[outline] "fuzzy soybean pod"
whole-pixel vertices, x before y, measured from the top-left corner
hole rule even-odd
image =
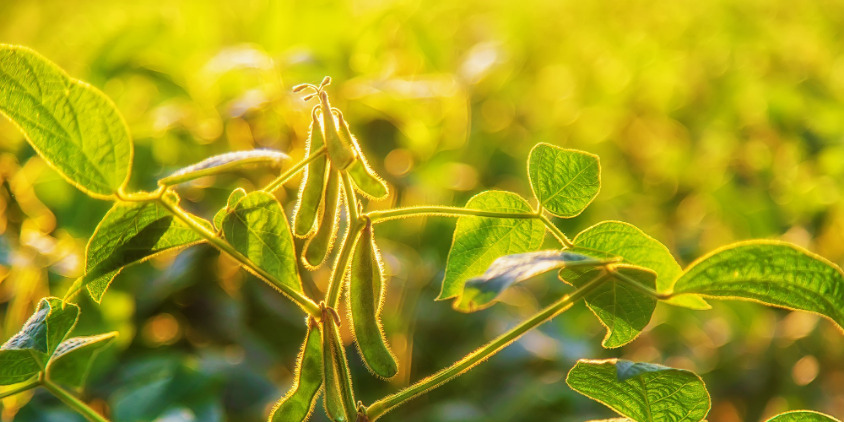
[[[342,114],[339,110],[334,109],[339,125],[339,134],[343,141],[354,148],[357,154],[357,159],[346,170],[351,177],[357,191],[363,194],[367,198],[376,200],[383,199],[389,194],[389,189],[385,181],[372,170],[365,158],[356,139],[352,134],[350,129]]]
[[[322,381],[325,393],[324,402],[326,413],[331,420],[338,422],[351,422],[355,420],[356,411],[354,397],[350,396],[351,388],[344,348],[340,338],[337,323],[338,318],[335,311],[327,308],[323,310],[321,323],[322,339],[321,347],[322,351]]]
[[[329,158],[334,166],[341,170],[346,169],[349,165],[353,163],[356,157],[356,152],[352,145],[344,141],[341,137],[339,132],[337,123],[333,117],[332,110],[327,94],[324,90],[319,93],[320,103],[320,110],[322,114],[323,130]]]
[[[348,296],[349,296],[350,310],[358,350],[368,368],[376,375],[385,378],[389,378],[395,375],[398,369],[396,360],[386,341],[380,319],[380,314],[383,302],[385,284],[383,278],[382,265],[380,254],[374,241],[372,223],[368,218],[366,224],[355,247],[349,270],[350,274]]]
[[[321,216],[317,230],[315,235],[305,242],[303,256],[303,262],[306,267],[310,269],[314,269],[322,265],[333,247],[336,236],[336,232],[340,213],[338,212],[340,204],[340,175],[338,170],[331,166],[325,188],[325,196],[321,205]]]
[[[309,326],[303,346],[298,358],[293,385],[289,391],[276,405],[271,413],[270,422],[299,422],[308,420],[313,410],[322,382],[322,346],[321,333],[315,321],[309,318],[308,324]]]
[[[306,165],[303,178],[301,182],[293,219],[293,233],[298,237],[310,237],[316,230],[315,223],[323,196],[327,163],[328,158],[323,155]],[[320,121],[317,115],[319,109],[317,105],[312,111],[312,120],[308,139],[306,146],[305,157],[313,151],[318,151],[324,144],[324,138]]]

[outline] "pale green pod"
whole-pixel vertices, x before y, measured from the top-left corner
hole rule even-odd
[[[345,352],[338,328],[338,318],[336,312],[330,309],[323,309],[321,325],[322,329],[323,375],[323,384],[325,388],[325,396],[324,403],[328,417],[335,421],[352,421],[356,419],[357,411]]]
[[[308,420],[316,403],[322,383],[322,337],[317,325],[309,325],[308,331],[297,361],[293,385],[286,395],[275,405],[270,417],[270,422],[302,422]]]
[[[305,242],[303,254],[303,264],[310,269],[314,269],[322,265],[331,251],[335,240],[339,217],[340,213],[338,212],[341,200],[339,171],[332,167],[329,169],[329,173],[325,189],[325,197],[321,205],[321,215],[316,234]]]
[[[338,130],[338,126],[333,118],[332,109],[326,92],[322,90],[319,94],[320,102],[320,110],[322,114],[323,134],[327,148],[329,157],[333,165],[341,170],[345,169],[354,162],[356,156],[356,152],[350,143],[344,142]]]
[[[293,234],[298,237],[309,237],[314,234],[317,229],[315,225],[321,201],[324,195],[326,168],[328,163],[326,156],[321,156],[305,166],[303,179],[300,184],[299,193],[293,216]],[[324,140],[320,120],[317,116],[317,106],[312,111],[312,120],[308,140],[306,144],[305,157],[309,156],[311,152],[319,150],[324,144]]]
[[[397,362],[386,341],[380,319],[380,314],[383,301],[385,284],[383,278],[382,265],[380,254],[374,241],[371,221],[368,220],[356,244],[350,268],[349,294],[350,311],[358,350],[367,367],[376,375],[385,378],[389,378],[395,375],[398,370]]]

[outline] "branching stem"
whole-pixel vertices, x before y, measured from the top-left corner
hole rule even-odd
[[[265,192],[272,193],[303,169],[308,164],[322,155],[326,152],[326,147],[324,146],[318,149],[292,167],[287,170],[262,189]]]
[[[55,384],[45,377],[42,377],[41,384],[51,393],[63,402],[90,421],[99,422],[107,422],[109,421],[102,416],[83,402],[56,384]]]
[[[638,290],[643,293],[651,296],[659,300],[666,300],[672,297],[672,293],[661,293],[635,280],[619,271],[617,271],[613,265],[609,265],[605,268],[613,277]]]

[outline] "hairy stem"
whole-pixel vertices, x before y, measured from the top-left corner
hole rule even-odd
[[[240,263],[245,268],[260,278],[286,295],[310,315],[318,318],[321,314],[319,306],[308,297],[286,285],[264,270],[256,265],[247,257],[238,251],[228,243],[219,237],[213,232],[198,222],[188,213],[176,204],[170,202],[162,197],[159,202],[176,217],[219,250],[228,254]]]
[[[538,218],[543,222],[546,227],[562,246],[566,248],[570,248],[574,246],[574,245],[560,229],[556,227],[551,220],[539,211]]]
[[[355,244],[363,226],[356,221],[350,223],[342,242],[340,249],[335,261],[333,270],[326,295],[326,305],[336,309],[338,304],[344,282],[345,270],[348,264],[354,244]]]
[[[43,378],[40,383],[49,391],[63,402],[90,421],[101,422],[108,422],[108,420],[106,419],[83,402],[72,395],[67,391],[45,378]]]
[[[308,164],[326,152],[326,147],[324,146],[315,151],[292,167],[287,170],[262,189],[265,192],[272,193],[303,169]]]
[[[452,365],[396,393],[375,402],[367,408],[367,415],[370,421],[374,421],[392,409],[428,391],[456,378],[506,347],[530,330],[550,320],[554,317],[570,308],[576,301],[590,293],[606,278],[606,272],[602,271],[598,276],[569,295],[565,296],[547,307],[529,319],[499,336],[480,348],[470,353]]]
[[[15,395],[20,393],[37,387],[41,385],[41,380],[35,380],[18,388],[0,393],[0,399]]]
[[[611,265],[606,267],[607,269],[613,277],[638,290],[643,293],[651,296],[659,300],[665,300],[672,297],[672,293],[661,293],[643,284],[618,271]]]

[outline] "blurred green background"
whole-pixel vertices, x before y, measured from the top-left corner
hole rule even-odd
[[[369,208],[427,204],[460,205],[477,192],[493,187],[530,195],[524,163],[531,147],[540,140],[601,155],[604,188],[594,204],[577,218],[557,222],[570,236],[603,219],[630,221],[669,246],[683,264],[725,243],[746,238],[775,238],[795,242],[844,265],[844,2],[838,0],[793,2],[756,0],[488,1],[437,2],[399,1],[144,0],[0,0],[0,42],[28,45],[113,98],[130,125],[136,146],[132,184],[134,189],[152,190],[156,179],[215,153],[260,147],[275,148],[301,158],[312,106],[290,91],[291,86],[332,76],[332,102],[343,110],[373,164],[396,189],[390,198]],[[709,313],[660,306],[644,336],[620,350],[601,350],[602,327],[583,305],[577,306],[465,376],[390,413],[385,421],[578,421],[612,416],[610,411],[577,395],[565,385],[564,376],[577,358],[622,357],[694,370],[703,377],[713,397],[712,421],[756,421],[785,410],[807,408],[844,416],[844,339],[831,323],[808,314],[766,309],[751,303],[717,302]],[[258,421],[287,389],[304,330],[303,317],[293,305],[208,247],[201,246],[124,271],[99,307],[85,299],[77,335],[119,329],[120,340],[100,357],[83,395],[99,410],[107,409],[116,421]],[[349,349],[360,399],[367,403],[442,368],[567,290],[559,281],[545,277],[509,292],[502,304],[473,315],[458,314],[445,302],[436,302],[454,219],[409,219],[379,226],[378,241],[392,275],[385,311],[386,330],[400,361],[401,373],[388,383],[373,379]],[[45,165],[6,119],[0,121],[0,341],[16,332],[42,296],[62,293],[82,269],[85,243],[110,204],[86,198]],[[191,210],[209,218],[236,185],[250,189],[272,180],[273,172],[259,170],[201,180],[180,190]],[[46,393],[3,399],[2,421],[79,420]],[[293,181],[277,194],[289,212],[298,184]],[[327,269],[311,274],[316,285],[324,288]],[[325,420],[320,405],[312,420]]]

